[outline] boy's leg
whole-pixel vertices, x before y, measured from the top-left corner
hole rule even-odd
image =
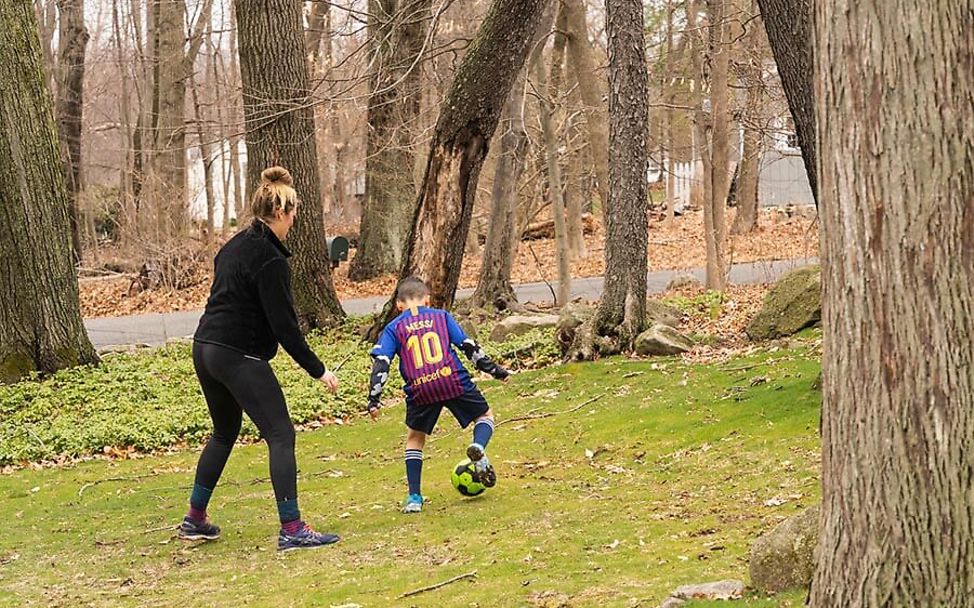
[[[427,434],[421,431],[413,429],[408,429],[407,432],[405,448],[405,464],[408,486],[409,495],[421,495],[421,481],[423,458],[423,451],[425,444]]]
[[[409,492],[403,509],[403,513],[415,513],[421,511],[424,500],[421,493],[421,481],[423,457],[423,450],[427,436],[432,432],[438,419],[442,406],[437,404],[424,405],[406,404],[406,420],[407,432],[405,448],[405,465]]]
[[[473,428],[473,442],[472,446],[478,446],[481,452],[485,451],[492,437],[494,430],[494,421],[492,412],[489,408],[488,411],[475,420]]]
[[[485,454],[486,447],[493,434],[494,424],[492,411],[480,391],[475,388],[458,398],[451,400],[448,406],[462,428],[466,428],[473,422],[473,441],[468,447],[466,452],[468,457],[475,465],[475,470],[480,474],[482,484],[491,488],[496,482],[496,475]]]

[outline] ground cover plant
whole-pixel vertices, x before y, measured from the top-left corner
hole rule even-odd
[[[311,522],[344,535],[342,544],[314,552],[282,555],[273,550],[276,521],[264,445],[238,446],[211,504],[212,515],[226,530],[221,541],[202,545],[182,544],[171,529],[184,510],[197,451],[187,449],[135,459],[98,460],[59,467],[21,468],[0,477],[0,493],[11,525],[0,539],[0,605],[73,606],[209,606],[227,603],[251,606],[655,606],[678,584],[746,577],[748,548],[760,533],[819,498],[818,427],[820,396],[810,386],[820,370],[815,342],[793,341],[790,348],[768,347],[721,363],[699,364],[673,359],[637,360],[618,357],[592,363],[557,366],[520,373],[510,383],[482,382],[483,389],[498,412],[498,431],[490,452],[501,477],[498,487],[477,499],[461,499],[449,485],[449,470],[460,457],[468,436],[445,424],[427,445],[424,490],[432,501],[425,513],[408,519],[397,511],[405,491],[401,460],[402,406],[386,408],[378,424],[359,419],[298,434],[301,504]],[[771,599],[749,597],[743,606],[799,606],[804,596],[793,594]],[[440,589],[403,595],[460,576]],[[317,391],[313,398],[329,407],[330,400]]]

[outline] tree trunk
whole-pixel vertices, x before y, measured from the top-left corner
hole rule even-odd
[[[500,152],[497,159],[491,194],[492,204],[481,271],[477,286],[472,298],[473,305],[477,307],[492,307],[497,310],[508,310],[520,308],[511,283],[512,264],[518,244],[516,229],[517,205],[517,185],[526,163],[528,140],[523,121],[523,80],[519,80],[514,86],[505,106],[504,113],[500,123]]]
[[[418,275],[430,285],[432,305],[445,308],[452,306],[462,263],[463,250],[470,222],[479,174],[502,109],[517,75],[522,69],[545,5],[545,0],[494,0],[492,5],[456,74],[435,127],[424,179],[419,194],[401,276]],[[394,312],[394,297],[387,304],[383,315],[379,317],[371,332],[374,337]]]
[[[80,209],[80,198],[82,187],[82,148],[81,143],[85,55],[86,47],[89,37],[84,21],[83,0],[57,0],[60,15],[59,34],[58,86],[57,90],[56,111],[61,141],[64,151],[62,155],[65,179],[70,198],[69,213],[73,254],[75,260],[80,262],[82,251]]]
[[[667,203],[666,222],[670,223],[675,220],[676,195],[675,190],[676,183],[674,153],[675,145],[674,120],[675,88],[669,80],[673,78],[674,68],[673,26],[675,9],[670,0],[666,0],[665,8],[667,17],[666,28],[666,53],[662,93],[667,105],[663,112],[663,136],[666,142],[666,199]]]
[[[365,201],[360,224],[360,236],[357,250],[349,270],[349,277],[354,280],[365,280],[398,270],[401,266],[405,239],[416,198],[413,145],[421,98],[421,77],[419,62],[425,39],[431,0],[370,0],[370,63],[371,67],[368,112]]]
[[[779,75],[795,125],[797,139],[800,147],[813,197],[818,198],[818,182],[816,171],[817,145],[815,108],[816,104],[813,83],[813,43],[812,0],[758,0],[763,20]]]
[[[546,77],[544,64],[543,43],[537,46],[532,61],[539,106],[539,119],[541,126],[546,171],[548,179],[548,195],[554,226],[558,285],[555,301],[556,306],[564,306],[570,300],[571,286],[571,272],[567,239],[567,228],[565,216],[564,184],[562,178],[558,151],[560,144],[554,123],[555,103],[561,79],[561,64],[564,59],[564,37],[557,34],[558,27],[556,27],[556,38],[552,52],[551,75]],[[559,9],[558,23],[564,24],[564,11]]]
[[[65,183],[51,98],[44,79],[37,22],[33,6],[28,0],[0,2],[0,80],[0,170],[0,333],[0,382],[15,381],[34,371],[51,372],[65,367],[98,362],[87,335],[80,315],[78,287],[70,246],[69,198]]]
[[[590,40],[585,14],[585,6],[582,0],[562,0],[562,8],[565,16],[568,57],[579,83],[579,90],[585,109],[586,123],[588,131],[591,156],[596,177],[604,216],[609,195],[609,136],[608,119],[604,102],[604,88],[605,78],[599,71],[599,66],[602,62],[596,53],[596,47]]]
[[[344,316],[333,285],[330,264],[327,257],[322,207],[320,202],[313,114],[310,104],[308,70],[303,37],[303,17],[300,3],[287,0],[235,0],[238,25],[240,62],[246,132],[248,182],[256,185],[264,168],[280,164],[291,171],[296,189],[306,204],[302,204],[287,243],[294,254],[291,264],[295,305],[303,329],[314,329],[330,324]]]
[[[212,166],[214,159],[211,143],[208,141],[204,126],[205,119],[199,99],[198,85],[195,81],[195,77],[190,76],[189,82],[194,110],[198,146],[204,173],[204,189],[206,205],[206,233],[205,238],[208,243],[213,239],[215,228],[215,208],[216,204]]]
[[[816,7],[816,86],[820,149],[820,209],[823,262],[823,504],[818,565],[811,591],[811,606],[970,606],[974,573],[974,515],[971,498],[974,464],[970,447],[974,429],[974,364],[969,337],[974,335],[974,124],[974,1],[897,2],[821,0]]]
[[[643,8],[641,0],[606,0],[606,12],[609,65],[609,115],[610,119],[609,168],[611,187],[606,215],[605,280],[603,295],[594,317],[578,330],[570,355],[578,359],[610,354],[633,348],[635,340],[645,325],[647,282],[648,213],[646,173],[647,167],[648,83],[643,26]]]
[[[742,73],[741,79],[746,89],[746,97],[742,120],[744,129],[742,158],[739,165],[736,196],[737,210],[734,222],[731,228],[731,234],[745,234],[757,228],[758,222],[758,188],[761,159],[764,151],[762,129],[764,117],[764,95],[763,68],[759,49],[761,22],[758,17],[749,23],[743,42]],[[751,4],[751,13],[755,14],[754,0],[750,0],[746,3]]]

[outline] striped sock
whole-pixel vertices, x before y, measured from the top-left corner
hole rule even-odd
[[[421,479],[423,459],[423,451],[419,449],[405,449],[405,465],[408,485],[410,494],[421,494]]]
[[[473,442],[479,445],[486,450],[488,444],[492,437],[494,430],[494,423],[493,419],[487,418],[476,421],[473,431]]]
[[[194,484],[191,494],[190,501],[190,507],[187,516],[198,522],[204,522],[206,519],[206,510],[213,491],[198,484]]]

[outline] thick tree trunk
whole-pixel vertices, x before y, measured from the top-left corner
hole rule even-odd
[[[58,80],[56,108],[61,144],[64,150],[63,159],[65,178],[70,198],[69,213],[74,260],[80,261],[82,252],[80,199],[82,187],[82,148],[81,143],[84,75],[86,47],[89,37],[84,21],[83,0],[57,0],[60,15],[59,38]]]
[[[811,606],[899,607],[970,606],[974,580],[974,513],[971,496],[974,479],[974,359],[969,338],[974,334],[974,161],[974,39],[974,0],[882,1],[821,0],[816,7],[816,87],[820,149],[820,205],[824,296],[822,529],[818,565],[811,591]]]
[[[594,317],[580,328],[571,350],[573,358],[590,358],[633,348],[635,340],[645,325],[647,282],[648,213],[646,173],[647,167],[648,85],[643,26],[643,8],[641,0],[606,0],[607,34],[609,61],[609,108],[610,124],[609,167],[611,188],[606,216],[605,283],[602,298]]]
[[[757,18],[749,23],[743,42],[742,71],[741,80],[746,90],[746,97],[742,120],[744,133],[742,157],[739,165],[736,196],[737,210],[734,222],[731,228],[731,234],[745,234],[757,228],[758,220],[758,187],[761,159],[764,151],[762,131],[761,127],[764,119],[764,93],[763,70],[760,52],[760,44],[761,20]],[[753,6],[754,0],[748,0],[743,8],[747,10],[747,4],[753,4],[750,8],[753,15],[757,6]]]
[[[434,132],[425,175],[419,195],[401,276],[418,275],[430,285],[432,305],[449,309],[454,299],[480,171],[503,107],[518,73],[522,69],[547,0],[495,0],[457,72],[441,110]],[[374,336],[394,311],[394,300],[390,299],[372,331]]]
[[[51,98],[44,80],[36,17],[30,0],[10,0],[0,3],[0,130],[0,235],[0,382],[15,381],[34,371],[51,372],[65,367],[96,362],[97,358],[84,328],[80,313],[77,280],[71,254],[69,208],[70,202],[65,183]]]
[[[779,75],[796,128],[796,133],[813,196],[818,199],[818,181],[816,171],[817,146],[815,90],[813,84],[813,0],[758,0],[763,20]]]
[[[421,92],[420,54],[423,48],[432,0],[370,0],[370,24],[371,66],[366,165],[366,197],[360,224],[360,236],[357,250],[349,270],[349,277],[354,280],[370,279],[400,269],[402,262],[402,255],[416,197],[413,145],[420,110]]]
[[[492,307],[497,310],[518,309],[517,299],[511,284],[511,270],[518,243],[516,231],[517,203],[517,185],[526,163],[528,140],[523,121],[523,89],[522,80],[515,84],[505,106],[504,113],[500,123],[500,152],[497,159],[491,194],[492,204],[481,271],[477,286],[472,298],[473,305],[477,307]]]
[[[566,26],[567,46],[569,60],[577,76],[580,94],[585,108],[586,123],[588,131],[591,157],[594,168],[604,215],[609,195],[609,134],[607,110],[604,100],[604,89],[605,77],[599,72],[599,66],[602,62],[596,53],[596,46],[590,41],[588,27],[585,14],[585,6],[582,0],[562,0]]]
[[[248,182],[256,185],[264,168],[280,164],[291,171],[298,194],[307,203],[300,206],[298,216],[287,243],[294,254],[291,264],[296,309],[303,328],[312,329],[330,324],[344,316],[333,285],[330,264],[327,257],[322,207],[320,202],[313,114],[310,104],[308,70],[303,37],[303,17],[300,3],[289,0],[235,0],[235,7],[238,24],[240,61],[246,131]]]

